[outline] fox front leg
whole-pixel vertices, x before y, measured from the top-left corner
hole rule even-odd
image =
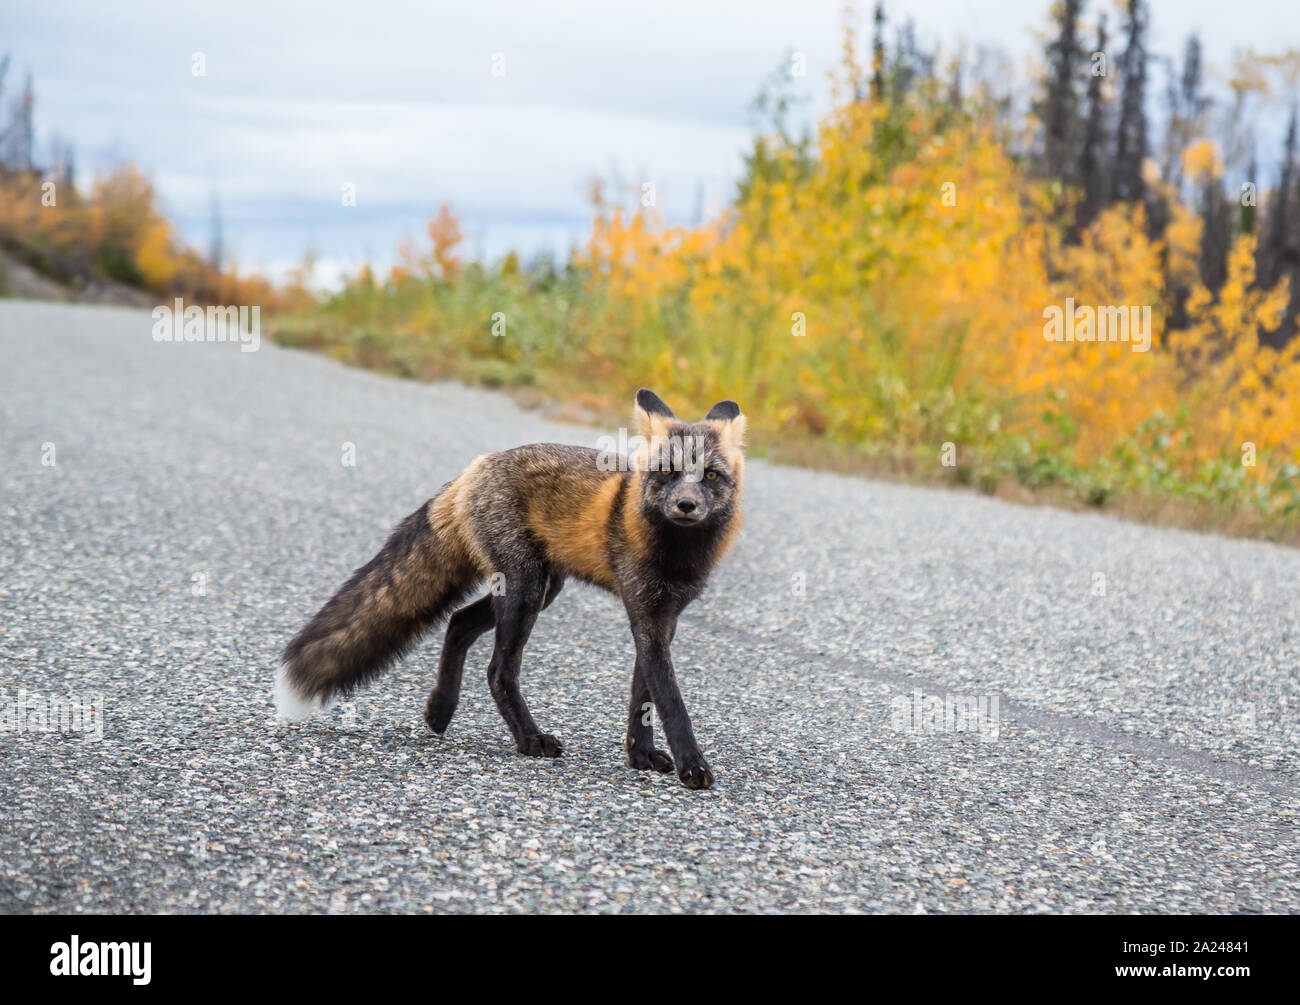
[[[651,718],[652,701],[650,691],[641,673],[634,671],[629,705],[626,740],[627,762],[631,767],[640,770],[653,769],[663,774],[674,769],[673,759],[664,751],[654,748]]]
[[[670,641],[675,634],[676,616],[669,618],[634,619],[633,630],[637,653],[633,680],[643,681],[659,714],[679,778],[689,789],[703,789],[712,786],[714,777],[694,736],[689,718],[677,684],[670,654]],[[630,722],[629,739],[633,736]]]

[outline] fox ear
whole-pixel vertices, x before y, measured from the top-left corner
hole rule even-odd
[[[670,423],[676,418],[670,408],[651,390],[643,388],[637,392],[635,413],[640,432],[648,441],[656,436],[666,436]]]
[[[713,424],[718,427],[720,439],[725,449],[739,451],[743,449],[746,426],[746,420],[737,403],[731,400],[723,400],[714,405],[705,417],[705,421]]]

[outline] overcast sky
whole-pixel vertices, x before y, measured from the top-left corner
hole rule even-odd
[[[418,235],[441,201],[449,201],[465,223],[469,251],[496,257],[509,247],[564,249],[588,229],[584,184],[594,173],[655,182],[661,210],[673,221],[693,219],[700,201],[725,203],[750,134],[749,104],[762,82],[792,49],[806,54],[811,114],[826,108],[826,74],[838,57],[841,0],[656,0],[652,3],[509,0],[403,3],[386,0],[321,0],[308,4],[222,0],[215,2],[4,0],[0,10],[0,46],[14,55],[8,86],[29,69],[36,80],[38,142],[57,132],[76,143],[81,179],[106,165],[129,158],[150,174],[187,238],[206,247],[212,191],[219,190],[228,246],[249,267],[280,269],[311,246],[334,271],[366,260],[389,261],[399,237]],[[1234,48],[1250,45],[1270,51],[1300,46],[1300,5],[1291,0],[1153,0],[1151,52],[1178,53],[1188,32],[1200,30],[1209,64],[1225,67]],[[995,43],[1027,74],[1050,0],[917,0],[885,5],[893,24],[912,17],[922,44]],[[342,184],[356,185],[356,207],[341,205]],[[192,75],[195,52],[204,54],[206,76]],[[504,55],[504,77],[492,74],[495,55]],[[1114,7],[1092,0],[1091,11]]]

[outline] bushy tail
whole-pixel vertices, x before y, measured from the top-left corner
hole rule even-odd
[[[434,528],[435,500],[430,500],[398,526],[380,552],[368,564],[357,570],[285,648],[275,687],[277,718],[283,722],[304,719],[379,674],[467,596],[482,577],[458,535],[451,528]]]

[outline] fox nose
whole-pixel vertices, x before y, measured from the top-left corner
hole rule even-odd
[[[697,504],[692,499],[684,498],[678,501],[676,505],[678,510],[683,513],[691,513],[697,508]]]

